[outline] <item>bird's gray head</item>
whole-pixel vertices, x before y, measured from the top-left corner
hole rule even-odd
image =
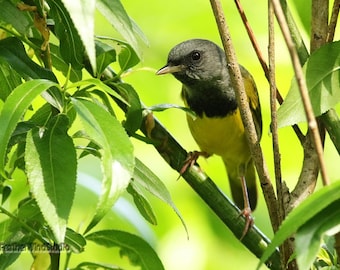
[[[208,40],[200,39],[192,39],[183,42],[175,46],[170,52],[168,56],[167,64],[156,73],[157,75],[171,73],[180,81],[185,85],[189,86],[198,83],[211,83],[222,78],[224,76],[226,76],[226,62],[224,53],[222,49],[214,43]]]

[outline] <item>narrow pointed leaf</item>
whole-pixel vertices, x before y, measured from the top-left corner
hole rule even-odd
[[[0,58],[4,59],[17,73],[24,77],[29,77],[35,79],[47,79],[52,81],[57,82],[55,75],[51,71],[44,68],[40,66],[30,59],[27,55],[24,47],[20,40],[14,37],[10,37],[2,40],[0,40]]]
[[[50,10],[49,15],[54,19],[55,23],[55,32],[60,42],[60,53],[63,58],[65,62],[70,64],[76,69],[81,69],[83,64],[84,48],[83,43],[67,10],[61,0],[49,0]]]
[[[176,206],[173,201],[169,192],[166,187],[160,179],[146,166],[138,159],[136,157],[136,164],[134,176],[134,179],[137,184],[143,187],[153,195],[167,204],[173,209],[181,221],[188,235],[188,231],[185,222]]]
[[[21,78],[17,72],[14,71],[6,61],[0,58],[0,99],[4,101],[11,92],[11,91],[22,83]]]
[[[73,1],[66,0],[62,0],[63,3],[70,16],[77,31],[81,39],[93,70],[96,74],[96,59],[94,37],[94,16],[95,6],[96,0],[71,0]]]
[[[103,15],[112,25],[124,38],[129,45],[130,43],[132,47],[136,52],[140,59],[141,57],[141,49],[138,40],[140,36],[144,42],[146,39],[139,28],[137,31],[137,26],[130,18],[126,12],[123,6],[119,0],[98,0],[96,3],[97,8]]]
[[[97,70],[98,74],[102,74],[102,73],[108,66],[110,64],[116,61],[116,50],[112,47],[100,41],[97,41],[95,42],[96,46],[96,52]]]
[[[150,245],[141,238],[135,235],[126,232],[115,230],[105,230],[93,233],[87,236],[86,239],[95,242],[96,244],[104,246],[108,248],[115,247],[121,248],[120,254],[128,257],[133,265],[137,265],[141,267],[141,270],[153,270],[155,269],[160,270],[165,269],[156,253]]]
[[[102,189],[97,206],[95,214],[87,228],[86,231],[88,231],[98,223],[111,208],[120,195],[127,187],[133,174],[134,168],[134,162],[133,147],[131,142],[125,131],[119,122],[107,111],[102,107],[94,103],[84,100],[71,99],[84,127],[85,131],[88,135],[101,149],[100,151],[102,155],[102,166],[104,178],[102,184]]]
[[[17,7],[15,3],[12,3],[15,1],[1,0],[0,1],[1,10],[0,15],[0,25],[6,26],[11,25],[17,30],[20,34],[25,35],[32,24],[32,20],[29,15],[29,12],[20,11]]]
[[[332,230],[332,235],[339,231],[340,217],[340,201],[338,200],[331,204],[321,211],[306,223],[297,231],[295,239],[296,252],[297,256],[297,260],[300,270],[308,270],[315,260],[317,254],[320,249],[322,242],[322,236],[330,230]]]
[[[0,174],[4,175],[5,159],[7,149],[7,145],[10,139],[11,135],[15,129],[20,119],[35,98],[48,89],[53,86],[58,86],[57,84],[51,81],[41,79],[39,80],[35,80],[29,81],[19,86],[9,95],[4,104],[0,116]]]
[[[55,239],[59,245],[64,242],[67,222],[74,198],[76,182],[76,171],[77,167],[76,154],[72,139],[67,135],[68,123],[68,118],[61,114],[53,118],[42,133],[36,128],[29,132],[27,138],[25,159],[29,185],[32,193],[37,202],[41,212],[54,234]]]
[[[134,133],[140,128],[142,121],[142,114],[143,112],[141,102],[139,98],[138,94],[132,86],[128,84],[124,83],[113,84],[118,90],[118,91],[124,98],[127,101],[129,105],[126,114],[126,120],[124,124],[124,127],[130,135]]]
[[[138,186],[134,185],[134,184],[133,180],[128,187],[127,189],[128,193],[132,196],[135,204],[140,213],[147,221],[153,225],[157,225],[157,220],[152,208],[148,200],[147,199],[142,193]]]
[[[60,54],[59,47],[51,43],[50,44],[50,50],[51,58],[53,65],[54,69],[55,68],[62,73],[66,78],[68,75],[71,82],[76,82],[81,80],[82,76],[82,71],[74,68],[65,62],[63,58],[62,58]]]
[[[197,117],[194,111],[193,112],[190,108],[181,106],[174,104],[159,104],[146,108],[151,111],[161,112],[159,111],[164,111],[168,109],[172,109],[172,108],[181,110],[188,114],[192,117],[195,118]]]

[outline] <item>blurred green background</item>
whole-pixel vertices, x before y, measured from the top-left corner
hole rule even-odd
[[[153,147],[133,139],[136,155],[158,175],[168,188],[177,207],[183,216],[189,232],[189,238],[179,219],[169,206],[152,197],[148,197],[157,216],[158,226],[153,226],[146,223],[131,204],[131,198],[127,193],[119,200],[114,209],[98,227],[120,229],[141,235],[155,248],[167,270],[253,269],[254,270],[259,260],[244,247],[239,242],[194,192],[183,179],[176,180],[179,176],[163,160]],[[121,0],[128,14],[133,18],[149,40],[149,45],[143,48],[143,61],[125,76],[124,80],[135,88],[143,102],[148,106],[164,103],[183,105],[180,96],[180,84],[171,76],[156,76],[155,71],[165,65],[169,50],[175,45],[187,39],[196,38],[209,39],[221,45],[219,36],[209,1],[205,0],[187,1],[178,0],[166,1],[143,1]],[[257,84],[261,102],[264,127],[261,143],[270,173],[274,180],[270,132],[269,87],[234,4],[233,1],[224,1],[224,8],[239,62],[251,72]],[[70,219],[70,226],[74,229],[84,230],[90,211],[95,210],[96,200],[95,191],[100,190],[100,164],[95,160],[86,158],[80,161],[79,185],[73,210]],[[302,163],[302,150],[292,128],[280,129],[279,134],[282,162],[283,178],[291,189],[298,178]],[[184,112],[174,109],[154,114],[188,151],[197,150],[197,146],[193,140],[187,127]],[[243,1],[244,8],[264,55],[267,55],[267,1],[248,1]],[[118,249],[100,248],[89,243],[84,253],[72,256],[71,267],[82,261],[100,261],[119,265],[128,269],[138,269],[131,266],[125,257],[120,259]],[[293,73],[288,53],[278,28],[276,34],[277,85],[283,96],[288,92]],[[230,193],[225,169],[219,157],[212,157],[207,160],[200,159],[199,163],[204,170],[229,197]],[[258,207],[254,213],[255,223],[269,238],[273,235],[263,197],[261,194]],[[327,137],[325,151],[328,170],[332,181],[339,179],[336,168],[340,158]],[[97,35],[117,37],[111,26],[98,13],[95,31]],[[10,269],[27,269],[27,263],[31,261],[30,254],[23,254],[23,258]],[[308,35],[304,33],[305,41],[308,47]],[[339,32],[335,39],[339,39]]]

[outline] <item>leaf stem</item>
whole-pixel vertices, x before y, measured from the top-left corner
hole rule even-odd
[[[32,228],[25,223],[21,221],[18,217],[11,213],[1,206],[0,207],[0,212],[1,212],[17,222],[23,227],[31,233],[39,240],[44,243],[48,243],[48,241],[42,236],[38,233]]]

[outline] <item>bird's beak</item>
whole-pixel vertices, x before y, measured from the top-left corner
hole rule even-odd
[[[157,71],[156,74],[157,75],[159,75],[170,74],[168,73],[172,74],[183,70],[183,66],[181,65],[174,66],[168,65],[165,66]]]

